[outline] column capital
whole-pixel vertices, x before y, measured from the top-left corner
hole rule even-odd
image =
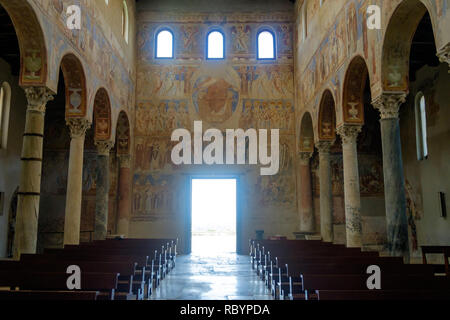
[[[114,142],[109,140],[98,140],[94,142],[97,148],[97,151],[98,155],[109,156],[110,152],[114,145]]]
[[[131,168],[131,156],[128,154],[118,155],[119,163],[120,168]]]
[[[372,101],[373,106],[380,111],[381,115],[381,119],[393,119],[399,117],[399,109],[401,105],[405,102],[408,92],[399,91],[401,92],[384,92],[379,96]]]
[[[318,149],[319,153],[329,153],[332,145],[334,144],[334,141],[319,141],[315,143],[316,148]]]
[[[362,129],[362,125],[354,125],[344,124],[340,126],[339,126],[336,131],[340,136],[342,140],[342,142],[346,144],[349,143],[356,143],[357,138]]]
[[[25,94],[28,102],[28,110],[40,112],[45,114],[46,106],[47,102],[54,99],[52,91],[46,87],[24,87]]]
[[[84,118],[69,118],[65,120],[68,127],[69,127],[71,138],[78,138],[84,135],[85,135],[87,128],[88,130],[91,126],[91,122],[88,120]]]
[[[312,157],[313,153],[311,152],[300,152],[299,151],[298,158],[300,165],[309,165],[311,157]]]
[[[447,63],[449,66],[450,68],[450,43],[448,43],[440,49],[437,54],[438,57],[441,63]],[[450,69],[449,72],[450,74]]]

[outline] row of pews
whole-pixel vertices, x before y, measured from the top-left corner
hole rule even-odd
[[[347,248],[346,246],[323,242],[319,240],[250,240],[250,253],[252,267],[259,277],[263,280],[275,299],[306,300],[440,300],[450,300],[450,275],[446,267],[447,275],[436,275],[436,265],[422,264],[404,264],[402,257],[381,257],[378,252],[365,252],[358,248]],[[373,273],[369,266],[376,266],[380,267],[381,283],[381,289],[369,289],[368,281]],[[443,253],[448,267],[448,247],[426,247],[423,253]]]
[[[108,239],[73,245],[67,245],[62,249],[45,249],[42,254],[22,254],[19,261],[7,260],[0,261],[0,300],[140,300],[149,298],[153,291],[175,266],[177,239]],[[69,266],[76,266],[80,272],[80,289],[73,290],[68,286],[69,278],[73,273]]]

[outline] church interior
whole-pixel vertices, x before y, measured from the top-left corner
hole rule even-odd
[[[450,186],[450,4],[448,0],[49,0],[0,0],[0,300],[412,300],[450,299],[450,221],[448,217]],[[177,156],[190,162],[177,163],[173,158],[182,141],[174,138],[176,131],[193,138]],[[269,158],[268,152],[279,168],[276,174],[262,174],[263,159]],[[231,136],[232,151],[225,144],[231,131],[243,133],[242,139]],[[271,142],[263,147],[263,132]]]

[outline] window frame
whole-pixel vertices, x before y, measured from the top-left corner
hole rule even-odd
[[[157,30],[155,36],[155,51],[154,55],[155,59],[162,60],[171,60],[175,59],[175,38],[174,33],[171,29],[167,27],[164,27]],[[161,32],[163,32],[164,31],[168,31],[172,36],[172,56],[170,57],[158,57],[158,37]]]
[[[0,86],[3,92],[2,101],[0,101],[1,105],[1,109],[0,110],[1,114],[0,119],[0,149],[7,149],[8,134],[9,126],[10,109],[11,101],[11,93],[12,93],[10,84],[6,81],[2,82]]]
[[[218,61],[225,60],[226,58],[226,39],[224,31],[219,28],[216,27],[209,30],[206,35],[206,60]],[[209,36],[214,32],[218,32],[222,35],[223,49],[223,57],[221,58],[210,58],[209,55]]]
[[[129,40],[129,24],[130,26],[129,19],[129,12],[128,5],[126,0],[123,0],[122,5],[122,36],[123,36],[126,43],[128,44]]]
[[[273,61],[277,60],[277,45],[276,36],[275,32],[271,29],[267,27],[265,27],[260,29],[259,29],[256,36],[256,56],[257,60],[264,61]],[[272,35],[273,45],[273,58],[260,58],[259,55],[259,37],[262,32],[268,32]]]
[[[415,113],[416,135],[416,143],[417,157],[418,161],[422,161],[428,159],[429,154],[428,147],[427,121],[426,111],[427,107],[427,100],[425,94],[421,91],[416,94],[415,99]],[[422,98],[424,102],[424,110],[422,110]],[[425,121],[425,127],[423,126]]]

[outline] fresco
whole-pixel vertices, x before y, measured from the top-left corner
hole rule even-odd
[[[179,128],[192,129],[194,120],[203,120],[203,128],[214,127],[225,133],[225,129],[280,129],[281,137],[280,156],[280,174],[275,177],[260,177],[258,167],[235,168],[252,181],[249,187],[256,200],[249,204],[252,212],[260,211],[262,207],[269,209],[279,205],[283,206],[286,215],[294,219],[296,215],[294,160],[295,145],[294,124],[294,72],[292,62],[292,17],[284,13],[262,14],[185,14],[144,12],[138,22],[138,51],[136,121],[134,147],[133,214],[132,221],[156,221],[170,217],[174,217],[180,195],[173,191],[180,188],[181,176],[195,169],[190,166],[174,166],[171,160],[171,150],[175,144],[170,141],[172,130]],[[256,53],[256,34],[263,24],[276,32],[278,56],[284,58],[271,62],[259,63],[255,61]],[[204,59],[207,32],[212,24],[220,21],[219,25],[226,37],[226,61],[211,63]],[[154,35],[161,26],[172,29],[176,40],[175,57],[170,63],[153,58]],[[215,172],[216,168],[210,167],[207,172]]]
[[[106,86],[111,94],[111,105],[116,113],[121,106],[129,107],[133,106],[135,85],[134,78],[134,68],[133,61],[125,59],[123,48],[117,38],[112,39],[103,29],[104,21],[97,10],[101,9],[96,1],[82,1],[82,26],[80,30],[69,30],[66,25],[67,9],[74,2],[67,0],[53,0],[49,1],[34,1],[42,8],[45,15],[43,26],[47,48],[51,48],[48,59],[49,63],[48,82],[50,88],[56,88],[59,74],[59,64],[63,56],[68,52],[76,53],[82,62],[86,76],[89,101],[92,105],[95,87]],[[30,59],[34,57],[30,54]]]
[[[194,85],[194,90],[192,98],[195,108],[201,119],[204,119],[213,123],[227,121],[236,110],[239,101],[239,95],[238,88],[234,87],[224,79],[215,79],[208,76],[204,76],[197,79]]]

